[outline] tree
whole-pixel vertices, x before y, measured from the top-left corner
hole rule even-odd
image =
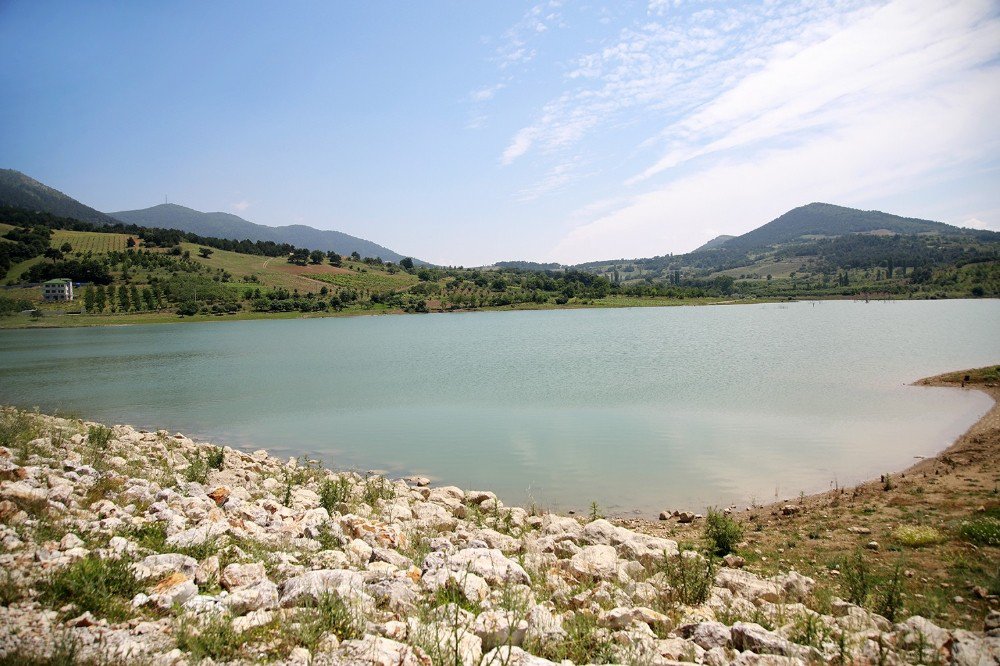
[[[212,255],[214,251],[212,249],[205,247],[200,247],[198,250],[199,255],[203,258],[208,259]]]
[[[96,299],[96,294],[93,285],[88,285],[84,292],[84,309],[88,312],[93,312],[95,307]]]
[[[142,298],[145,304],[146,310],[153,310],[155,306],[154,296],[152,290],[149,288],[144,288],[142,292]]]
[[[356,251],[355,251],[351,253],[351,257],[356,261],[360,261],[362,259],[361,258],[360,254]]]
[[[142,306],[139,293],[137,288],[134,284],[130,286],[129,294],[130,296],[130,301],[133,309],[140,310]]]
[[[319,250],[313,250],[309,255],[309,259],[312,264],[318,265],[322,263],[326,255],[323,251]]]
[[[401,267],[408,271],[413,269],[414,265],[412,258],[406,257],[399,262],[400,267]]]
[[[118,289],[118,296],[119,308],[121,312],[127,312],[130,307],[130,302],[128,289],[125,285],[121,285]]]
[[[53,263],[63,258],[63,253],[59,250],[55,248],[47,248],[44,252],[44,257],[53,261]]]
[[[126,242],[126,246],[129,248],[133,248],[136,247],[137,243],[136,239],[134,237],[130,236],[129,237]]]
[[[290,254],[287,261],[294,264],[301,265],[305,265],[309,259],[310,253],[308,249],[302,248],[295,248]]]
[[[107,297],[104,285],[97,285],[95,292],[95,308],[97,313],[103,312],[107,305]]]
[[[60,251],[64,254],[68,254],[68,253],[72,252],[72,245],[68,242],[64,242],[60,247]]]
[[[333,251],[327,252],[327,257],[330,265],[337,267],[341,266],[342,258],[339,254]]]

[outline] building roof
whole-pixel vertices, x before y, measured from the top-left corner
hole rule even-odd
[[[57,279],[52,279],[45,282],[42,284],[64,285],[72,282],[67,278],[55,278]]]

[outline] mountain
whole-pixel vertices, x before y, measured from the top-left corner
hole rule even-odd
[[[16,170],[8,169],[0,169],[0,205],[10,206],[48,213],[56,216],[76,219],[100,225],[116,224],[117,220],[83,204],[61,192],[45,185]]]
[[[720,247],[725,243],[736,237],[731,235],[719,235],[693,251],[696,252],[713,249]]]
[[[235,240],[270,241],[285,243],[314,250],[333,251],[346,255],[356,252],[363,257],[378,257],[386,261],[399,262],[404,256],[378,244],[337,231],[316,229],[305,225],[294,225],[274,227],[257,224],[232,214],[220,212],[206,213],[175,204],[161,204],[145,209],[114,212],[109,215],[120,221],[141,226],[176,229],[201,235]]]
[[[812,203],[794,209],[754,230],[725,242],[726,249],[738,249],[743,250],[777,245],[811,237],[833,237],[861,233],[886,232],[894,234],[917,234],[926,233],[953,234],[963,232],[959,228],[939,222],[898,216],[878,211],[865,211],[823,203]]]

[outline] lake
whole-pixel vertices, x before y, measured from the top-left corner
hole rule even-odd
[[[94,328],[0,331],[0,402],[141,427],[162,428],[246,449],[265,448],[281,456],[308,454],[338,468],[427,475],[436,482],[497,491],[506,502],[582,512],[595,500],[603,511],[652,514],[662,508],[694,509],[783,499],[895,471],[944,448],[990,408],[992,401],[980,392],[908,386],[914,380],[937,373],[1000,362],[1000,300],[870,302],[835,301],[730,306],[536,311],[229,322]]]

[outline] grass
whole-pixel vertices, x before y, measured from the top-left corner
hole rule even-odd
[[[72,246],[72,253],[79,252],[85,254],[89,252],[95,254],[102,254],[114,251],[125,251],[130,235],[126,234],[103,233],[66,230],[54,230],[50,245],[57,249],[67,242]]]
[[[1000,546],[1000,506],[963,522],[959,527],[958,531],[961,538],[972,543],[983,546]]]
[[[0,413],[0,446],[11,449],[14,453],[15,459],[20,466],[26,464],[31,455],[37,452],[30,443],[41,435],[41,429],[38,417],[28,412],[10,408],[4,408]]]
[[[52,573],[40,584],[40,596],[49,606],[57,609],[68,604],[74,605],[77,614],[89,611],[97,616],[116,623],[132,617],[131,599],[143,589],[135,577],[130,564],[124,560],[103,559],[88,556]]]
[[[187,618],[181,620],[176,633],[177,647],[188,654],[195,664],[207,659],[227,661],[236,659],[242,655],[244,645],[247,641],[247,636],[237,632],[233,627],[231,617],[226,614],[220,614],[199,625]]]

